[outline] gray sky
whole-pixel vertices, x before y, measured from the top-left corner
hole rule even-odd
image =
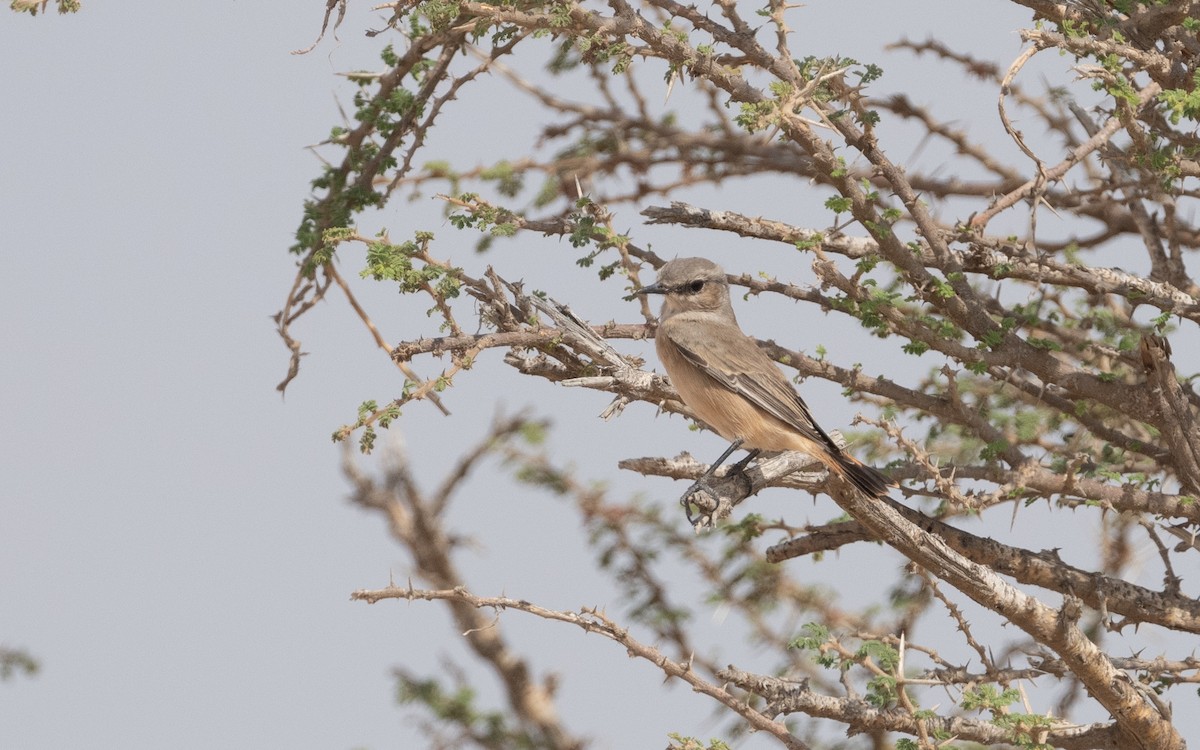
[[[43,663],[39,676],[0,683],[0,748],[398,747],[416,739],[410,716],[393,704],[392,664],[436,674],[441,656],[462,653],[439,608],[427,605],[365,605],[348,602],[349,592],[405,576],[404,559],[377,520],[348,506],[330,435],[363,399],[393,397],[401,383],[341,301],[333,297],[295,329],[309,355],[283,401],[273,388],[286,370],[286,353],[268,318],[282,303],[294,270],[287,249],[318,161],[303,148],[325,137],[351,93],[335,72],[376,65],[379,42],[362,39],[361,29],[379,25],[359,2],[341,31],[305,57],[288,54],[314,40],[324,3],[228,1],[204,3],[87,2],[75,17],[0,15],[4,112],[0,119],[0,239],[5,281],[0,303],[0,643],[30,649]],[[510,411],[534,404],[556,419],[555,453],[623,491],[657,493],[670,504],[680,488],[616,471],[622,456],[718,453],[721,441],[635,407],[615,425],[595,420],[609,399],[520,380],[493,354],[449,394],[450,420],[423,404],[408,409],[401,424],[427,483],[436,482],[463,435],[479,436],[498,404]],[[477,533],[481,548],[466,559],[476,594],[513,594],[561,609],[616,602],[615,591],[595,574],[568,509],[486,473],[468,485],[454,516]],[[668,730],[706,734],[710,706],[684,689],[661,690],[661,676],[598,638],[509,614],[503,622],[515,641],[537,653],[536,667],[566,675],[562,709],[576,731],[598,737],[598,747],[663,746]],[[919,74],[926,104],[943,94],[931,62],[877,52],[882,42],[949,28],[959,44],[1006,64],[1020,47],[1014,31],[1024,14],[999,2],[953,18],[970,3],[906,3],[910,13],[871,14],[866,5],[818,1],[805,11],[820,27],[797,32],[813,46],[885,64],[887,88],[905,88]],[[520,248],[546,267],[528,277],[592,318],[636,319],[612,282],[606,296],[574,297],[593,286],[557,243]],[[427,227],[469,263],[474,236],[456,236],[430,199],[412,209],[398,206],[373,219],[400,238]],[[390,340],[411,337],[427,321],[391,290],[362,288]],[[731,264],[737,257],[725,238],[680,237],[680,230],[642,229],[634,211],[622,219],[668,257],[672,243]],[[431,148],[484,151],[509,135],[451,115]],[[739,303],[745,326],[811,351],[815,320],[771,331],[779,310]],[[854,414],[833,388],[813,383],[809,397],[822,421],[838,427]],[[956,91],[985,121],[995,121],[993,93]],[[840,343],[869,364],[879,344],[858,331]],[[757,212],[762,196],[714,193],[721,206]],[[822,518],[837,512],[804,499],[804,514]],[[344,275],[357,276],[361,255],[345,258]],[[652,346],[624,347],[653,361]],[[418,361],[424,375],[442,364]]]

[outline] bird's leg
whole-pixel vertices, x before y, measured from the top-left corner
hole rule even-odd
[[[703,476],[705,478],[711,478],[715,472],[735,451],[739,449],[744,442],[743,438],[736,438],[714,463],[713,462]]]
[[[708,481],[714,476],[716,471],[732,453],[739,449],[744,442],[742,437],[734,440],[715,462],[710,465],[707,469],[682,496],[680,503],[684,508],[688,521],[694,525],[697,521],[692,515],[690,497],[702,491],[716,499],[717,494]],[[759,450],[755,449],[749,452],[747,456],[732,466],[729,472],[736,473],[742,473],[747,465],[759,454]]]
[[[746,467],[756,458],[761,454],[760,449],[753,449],[748,452],[746,456],[730,467],[726,475],[740,474],[744,475]]]

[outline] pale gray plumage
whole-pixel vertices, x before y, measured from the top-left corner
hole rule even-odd
[[[638,291],[665,295],[656,336],[656,350],[683,402],[702,420],[729,441],[741,440],[747,449],[803,451],[822,461],[830,470],[843,477],[870,496],[882,497],[893,483],[876,470],[845,454],[813,419],[809,409],[777,365],[740,329],[730,302],[728,281],[722,268],[705,258],[680,258],[661,267],[656,283]]]

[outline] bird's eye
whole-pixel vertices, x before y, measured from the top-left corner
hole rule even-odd
[[[704,285],[704,280],[697,279],[691,282],[687,285],[687,288],[690,293],[697,293],[701,291]]]

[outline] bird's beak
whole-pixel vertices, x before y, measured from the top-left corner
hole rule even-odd
[[[655,283],[645,286],[633,291],[630,295],[623,298],[627,301],[630,301],[639,296],[650,294],[665,294],[667,290],[658,283],[656,281]]]

